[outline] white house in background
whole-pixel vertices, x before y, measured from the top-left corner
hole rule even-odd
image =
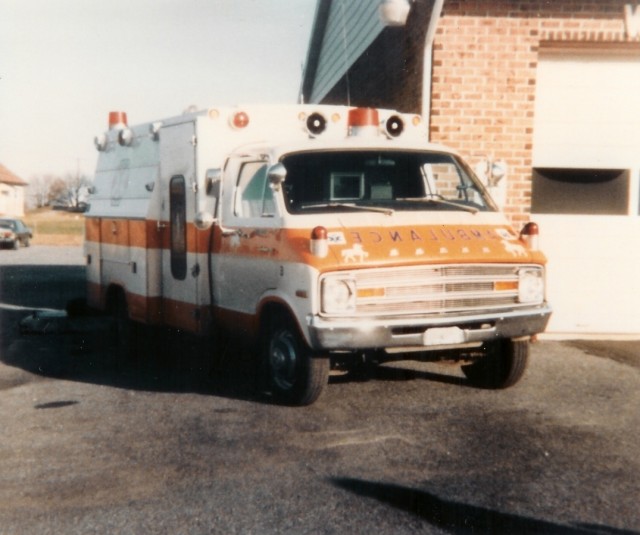
[[[28,183],[18,177],[0,163],[0,216],[11,216],[20,217],[24,215],[25,199],[25,190]]]

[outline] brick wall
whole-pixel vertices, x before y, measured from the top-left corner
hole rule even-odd
[[[445,2],[434,43],[430,139],[457,148],[470,163],[478,161],[482,155],[507,161],[508,167],[507,200],[505,211],[517,227],[527,220],[530,212],[532,149],[537,61],[540,46],[553,42],[571,43],[626,42],[624,19],[624,2],[619,0],[583,0],[555,1],[513,0],[509,1],[463,0]]]

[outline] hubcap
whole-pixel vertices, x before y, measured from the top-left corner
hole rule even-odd
[[[295,374],[297,357],[295,340],[293,334],[285,329],[279,331],[273,336],[270,347],[270,365],[272,380],[279,389],[284,391],[289,390],[293,387],[295,380]]]

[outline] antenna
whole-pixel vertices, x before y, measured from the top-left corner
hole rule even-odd
[[[298,104],[304,104],[304,88],[303,90],[305,75],[306,67],[304,62],[301,62],[300,68],[301,70],[301,80],[298,93]]]

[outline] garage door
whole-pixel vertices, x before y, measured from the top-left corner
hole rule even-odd
[[[555,312],[547,331],[566,334],[625,334],[640,335],[640,315],[637,311],[640,303],[640,179],[640,47],[612,48],[542,48],[538,67],[533,155],[532,214],[541,227],[542,245],[550,261],[548,274],[549,296]]]

